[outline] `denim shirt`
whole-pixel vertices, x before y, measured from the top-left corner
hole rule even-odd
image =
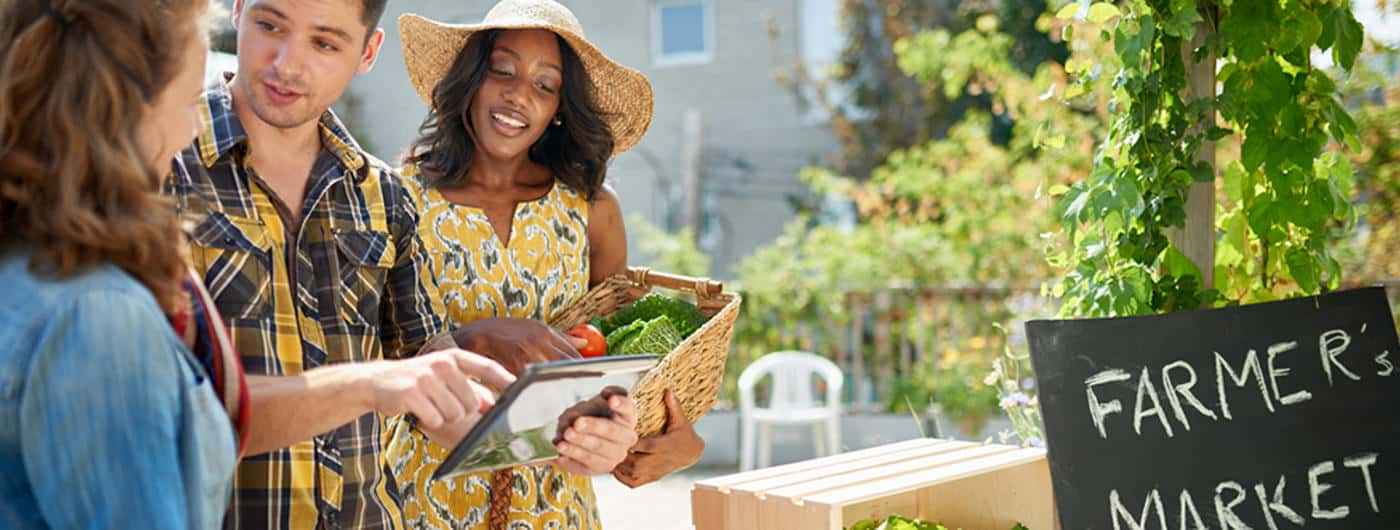
[[[218,529],[228,506],[236,455],[236,439],[227,414],[215,395],[202,367],[181,343],[149,291],[127,273],[108,264],[61,279],[34,275],[28,270],[29,252],[14,249],[0,253],[0,529],[134,528],[165,529]]]

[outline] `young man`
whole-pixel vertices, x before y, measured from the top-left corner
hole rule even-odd
[[[388,167],[364,153],[329,108],[340,97],[354,76],[371,69],[384,38],[377,26],[386,0],[237,0],[232,18],[238,29],[239,73],[210,88],[203,101],[204,131],[177,163],[169,188],[193,226],[192,259],[227,321],[248,375],[252,399],[248,455],[237,471],[233,502],[225,528],[402,528],[401,509],[381,454],[381,415],[413,414],[434,440],[459,438],[479,411],[463,409],[484,391],[469,375],[500,387],[510,378],[498,364],[454,348],[425,355],[442,335],[441,303],[416,231],[417,208]],[[555,358],[574,351],[569,341],[542,324],[491,322],[454,332],[459,341],[503,360]],[[590,422],[580,455],[573,463],[594,473],[606,472],[622,460],[635,440],[633,402],[615,397],[613,422]]]

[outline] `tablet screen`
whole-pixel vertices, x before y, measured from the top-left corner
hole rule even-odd
[[[547,461],[559,457],[553,443],[568,425],[581,415],[603,416],[609,414],[603,400],[593,399],[608,389],[613,392],[631,391],[641,372],[656,365],[658,357],[654,355],[630,355],[532,364],[499,398],[497,402],[448,456],[434,474],[434,480],[475,472],[492,470]]]

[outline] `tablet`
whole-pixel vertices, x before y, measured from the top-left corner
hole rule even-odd
[[[633,387],[640,373],[656,365],[658,355],[627,355],[532,364],[498,397],[497,401],[450,453],[434,473],[432,479],[436,480],[465,474],[549,461],[560,456],[554,446],[555,441],[575,418],[584,415],[609,417],[610,413],[602,400],[593,400],[608,388],[610,394],[627,392]]]

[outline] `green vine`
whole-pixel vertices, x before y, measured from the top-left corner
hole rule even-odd
[[[1336,64],[1350,70],[1362,45],[1361,29],[1346,2],[1285,0],[1131,0],[1121,3],[1072,3],[1059,10],[1057,18],[1074,21],[1065,31],[1113,43],[1117,72],[1103,72],[1104,64],[1079,63],[1067,68],[1081,86],[1112,74],[1111,125],[1088,179],[1054,191],[1068,246],[1050,252],[1050,263],[1067,272],[1051,289],[1062,301],[1062,316],[1107,316],[1141,314],[1262,301],[1320,292],[1340,286],[1341,267],[1326,243],[1332,231],[1354,224],[1351,165],[1340,153],[1325,152],[1331,139],[1359,151],[1356,125],[1339,102],[1337,87],[1327,73],[1313,64],[1312,49],[1329,50]],[[1185,226],[1187,193],[1196,182],[1215,182],[1218,190],[1214,285],[1203,285],[1201,270],[1169,241],[1168,230]],[[1209,54],[1218,59],[1219,95],[1192,99],[1188,95],[1188,66]],[[1240,144],[1240,156],[1216,169],[1196,155],[1207,140]],[[1065,101],[1071,104],[1091,91],[1082,88],[1065,91]],[[1207,31],[1197,46],[1190,46],[1197,31]]]

